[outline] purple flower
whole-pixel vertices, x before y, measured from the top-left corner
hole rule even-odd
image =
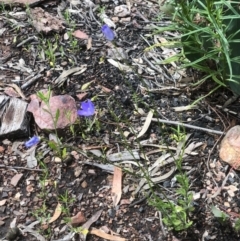
[[[94,115],[95,111],[95,109],[94,105],[91,100],[87,100],[86,102],[82,102],[81,105],[81,110],[77,110],[79,111],[77,112],[79,116],[85,116],[85,117]]]
[[[37,136],[33,136],[29,141],[25,142],[25,145],[28,149],[29,148],[39,143],[37,142],[40,142],[40,138]]]
[[[114,39],[115,35],[112,29],[106,24],[102,26],[101,29],[101,30],[103,34],[107,40],[112,41]]]

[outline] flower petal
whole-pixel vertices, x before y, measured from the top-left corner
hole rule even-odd
[[[87,100],[86,102],[82,102],[81,105],[81,110],[78,110],[78,115],[83,116],[90,116],[94,115],[95,111],[95,109],[94,105],[91,100]]]
[[[107,40],[112,41],[114,39],[115,35],[112,29],[106,24],[102,26],[101,29],[101,30],[103,34]]]
[[[26,149],[27,148],[29,148],[39,143],[40,142],[40,138],[37,136],[33,136],[29,141],[25,142]]]

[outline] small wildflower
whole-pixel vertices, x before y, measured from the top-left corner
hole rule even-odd
[[[112,41],[114,39],[115,35],[112,29],[106,24],[102,26],[101,29],[101,30],[103,34],[107,40]]]
[[[27,148],[29,148],[39,143],[40,142],[40,138],[37,136],[33,136],[29,141],[25,142],[26,149]]]
[[[94,105],[91,100],[87,100],[86,102],[82,102],[81,105],[81,110],[77,110],[79,111],[77,112],[79,116],[85,116],[85,117],[94,115],[95,111],[95,109]]]

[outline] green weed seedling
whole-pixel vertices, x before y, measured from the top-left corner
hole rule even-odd
[[[56,58],[55,53],[58,47],[57,42],[53,43],[49,40],[47,40],[47,49],[45,49],[45,53],[49,61],[50,65],[50,66],[55,67],[56,62]]]
[[[220,223],[225,224],[228,219],[229,221],[229,216],[227,214],[216,207],[214,205],[213,207],[212,205],[211,210],[215,218],[217,218]]]
[[[175,162],[178,173],[176,177],[179,186],[176,191],[178,195],[177,200],[169,200],[163,192],[160,193],[164,196],[164,200],[158,196],[153,192],[153,196],[149,201],[150,204],[160,210],[163,216],[163,222],[168,228],[173,229],[177,231],[186,230],[194,223],[190,220],[189,215],[193,210],[192,203],[193,199],[193,195],[190,191],[190,187],[189,180],[185,172],[183,172],[182,165],[185,142],[186,135],[180,130],[179,126],[175,131],[174,135],[176,136],[176,140],[181,140],[184,144],[180,154],[179,153],[179,158],[176,159]]]
[[[70,205],[71,207],[76,200],[74,199],[76,198],[71,198],[69,195],[67,189],[64,194],[60,195],[59,194],[58,200],[60,204],[61,202],[62,206],[62,212],[65,216],[63,218],[64,222],[68,224],[72,223],[71,222],[71,220]]]
[[[148,173],[147,169],[137,160],[135,161],[141,171],[140,177],[144,177],[151,189],[152,196],[148,200],[149,204],[153,206],[157,209],[162,213],[164,223],[169,229],[173,229],[177,231],[185,230],[189,228],[193,223],[190,219],[190,214],[193,210],[192,204],[193,198],[190,188],[189,180],[187,176],[183,171],[182,164],[183,159],[182,157],[184,152],[186,136],[185,132],[179,127],[174,130],[174,139],[183,142],[181,151],[180,149],[179,158],[175,162],[176,168],[178,173],[176,177],[179,186],[176,191],[177,195],[177,200],[170,200],[164,193],[160,191],[160,195],[165,198],[160,198],[155,192],[155,188]],[[109,102],[108,108],[111,115],[116,123],[125,123],[131,130],[131,123],[129,123],[128,119],[121,115],[116,115]],[[131,150],[132,149],[128,148],[129,142],[126,138],[123,132],[122,128],[118,127],[118,131],[121,137],[121,143],[131,154]],[[124,169],[125,172],[136,177],[138,174],[127,171],[129,170]],[[135,132],[133,127],[132,133]],[[124,111],[120,111],[120,113],[124,113]],[[143,156],[144,154],[144,150],[142,150]],[[141,145],[139,142],[139,148]]]
[[[238,218],[235,222],[234,226],[234,230],[238,233],[240,233],[240,219]]]
[[[35,216],[40,222],[42,224],[46,223],[49,219],[50,221],[50,215],[48,212],[48,208],[46,205],[46,200],[48,192],[47,193],[46,184],[47,183],[49,176],[48,169],[45,163],[40,161],[39,164],[40,166],[44,171],[39,180],[40,192],[39,191],[38,196],[42,201],[42,205],[32,212],[33,216]]]
[[[184,140],[186,136],[185,133],[186,132],[181,132],[179,124],[177,128],[178,129],[172,128],[170,129],[175,133],[171,134],[170,135],[171,139],[175,140],[177,143],[178,143]]]
[[[51,89],[49,88],[47,93],[45,94],[41,92],[42,91],[37,92],[37,96],[44,102],[47,107],[47,109],[44,109],[50,116],[53,122],[54,129],[55,133],[55,135],[57,138],[57,143],[56,143],[53,141],[49,141],[48,143],[51,149],[52,149],[58,153],[59,157],[62,157],[62,154],[64,154],[64,149],[62,152],[61,147],[61,142],[58,136],[57,128],[57,124],[59,119],[60,114],[60,110],[58,108],[55,114],[54,116],[51,110],[50,101],[51,93]]]
[[[56,50],[58,49],[58,45],[57,40],[58,40],[58,36],[56,36],[56,37],[53,41],[55,42],[53,43],[49,40],[44,40],[40,41],[42,42],[39,48],[42,53],[42,58],[45,59],[45,57],[47,58],[51,67],[55,67],[56,63],[56,58],[55,53],[56,55]],[[47,46],[43,48],[42,46]]]

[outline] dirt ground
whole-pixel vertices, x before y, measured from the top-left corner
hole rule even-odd
[[[37,125],[32,113],[27,112],[27,132],[20,131],[9,136],[0,136],[0,240],[110,240],[92,232],[93,228],[102,230],[112,236],[112,240],[151,241],[176,240],[224,240],[228,241],[239,240],[239,236],[232,226],[240,215],[239,188],[239,173],[220,160],[218,151],[220,142],[226,131],[239,123],[239,101],[232,104],[227,112],[220,107],[232,93],[226,89],[219,90],[198,102],[194,108],[186,109],[178,109],[189,105],[209,92],[215,85],[210,81],[196,88],[190,87],[190,83],[196,83],[202,76],[190,69],[182,71],[177,68],[179,63],[159,64],[162,60],[179,51],[179,49],[155,48],[146,52],[147,48],[167,38],[170,33],[158,34],[153,35],[153,26],[166,26],[169,20],[159,17],[159,6],[157,1],[81,1],[52,1],[40,1],[26,7],[20,4],[0,5],[0,95],[19,99],[29,104],[36,93],[50,87],[55,96],[66,95],[72,96],[79,110],[81,102],[90,99],[95,103],[95,116],[90,118],[78,117],[73,132],[68,125],[57,133],[66,152],[66,158],[60,158],[49,143],[55,132],[42,129]],[[182,167],[190,182],[190,190],[193,194],[193,210],[188,217],[194,222],[189,229],[178,232],[167,228],[162,219],[160,211],[148,204],[152,197],[152,193],[145,190],[136,191],[143,176],[142,170],[148,170],[159,157],[171,150],[174,154],[179,144],[176,135],[177,126],[170,123],[162,123],[156,119],[192,125],[184,130],[185,134],[189,134],[188,144],[198,144],[197,148],[190,151],[183,159]],[[162,166],[158,173],[160,179],[152,189],[159,197],[163,194],[174,202],[178,199],[176,178],[177,170],[165,178],[160,178],[169,173],[176,164],[172,163]],[[115,206],[112,194],[114,164],[122,168],[122,191],[119,203]],[[68,238],[74,227],[81,226],[93,217],[100,210],[100,216],[90,224],[88,234],[84,236],[83,231]],[[107,41],[100,30],[104,22],[115,25],[114,29],[115,37],[113,41]],[[230,216],[224,224],[210,211],[213,205]],[[34,135],[41,136],[41,142],[31,150],[27,149],[24,143]],[[128,156],[112,161],[111,156],[128,151]],[[64,71],[76,68],[80,68],[63,78],[59,78]],[[147,129],[141,134],[147,119],[151,119]],[[37,164],[32,169],[27,161],[35,160]],[[59,218],[56,207],[60,203],[62,207]],[[131,152],[136,152],[139,158],[132,158]],[[154,110],[153,118],[149,117],[150,110]],[[0,114],[4,114],[3,106],[0,105]],[[207,128],[207,131],[193,127]]]

